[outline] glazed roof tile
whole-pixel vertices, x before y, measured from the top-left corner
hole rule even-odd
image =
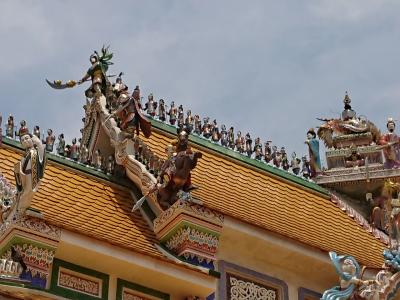
[[[192,176],[193,183],[201,188],[194,191],[193,195],[202,200],[205,206],[246,222],[301,242],[322,250],[354,255],[362,263],[369,266],[379,267],[383,264],[382,252],[384,248],[384,243],[377,239],[331,201],[330,194],[324,189],[313,183],[304,180],[286,172],[252,160],[247,160],[244,156],[206,140],[191,135],[192,150],[202,151],[203,156],[194,170]],[[165,148],[175,136],[176,129],[153,120],[153,133],[150,139],[143,139],[159,157],[165,158]]]
[[[127,188],[96,178],[56,164],[52,161],[48,161],[44,177],[38,191],[32,201],[31,208],[41,211],[46,221],[69,230],[79,232],[92,237],[148,255],[158,258],[164,258],[154,245],[157,241],[155,236],[139,212],[131,213],[133,201]],[[0,148],[0,164],[2,173],[11,183],[15,184],[13,172],[14,165],[22,155],[12,148]]]

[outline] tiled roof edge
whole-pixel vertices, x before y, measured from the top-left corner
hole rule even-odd
[[[271,166],[267,164],[248,157],[241,154],[237,152],[210,141],[202,138],[196,135],[191,134],[189,137],[190,142],[197,145],[210,150],[216,152],[221,155],[228,157],[232,159],[237,160],[244,164],[252,167],[259,170],[264,171],[276,177],[278,177],[301,186],[312,190],[328,198],[330,197],[329,191],[325,189],[313,182],[308,181],[302,178],[290,173],[280,169]],[[164,123],[154,119],[148,117],[151,121],[152,127],[158,130],[158,131],[165,132],[175,137],[177,132],[176,127]]]

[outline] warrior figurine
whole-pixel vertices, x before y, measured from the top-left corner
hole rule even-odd
[[[128,94],[128,86],[122,81],[122,77],[123,73],[121,72],[117,78],[115,83],[113,85],[113,90],[112,88],[113,94],[113,98],[111,102],[110,101],[111,106],[111,110],[113,110],[117,109],[121,101],[120,100],[121,95],[124,94]],[[90,104],[91,103],[88,103],[88,107]]]
[[[170,108],[167,114],[169,115],[169,121],[171,125],[175,125],[177,117],[177,107],[176,109],[174,101],[172,101],[170,107]]]
[[[202,123],[199,115],[195,115],[194,118],[194,133],[198,134],[199,135],[201,134],[202,130]]]
[[[112,175],[114,173],[115,163],[114,158],[111,154],[108,158],[106,167],[106,171],[107,175]]]
[[[53,134],[53,133],[52,129],[48,129],[47,132],[48,135],[47,135],[46,139],[42,141],[44,145],[45,144],[46,145],[45,148],[47,152],[52,152],[54,147],[54,143],[56,138],[55,137]]]
[[[272,155],[273,159],[273,163],[275,167],[279,168],[281,167],[282,157],[282,153],[279,151],[278,150],[276,146],[273,146],[272,148],[273,152]]]
[[[110,84],[106,75],[107,69],[108,71],[108,66],[112,64],[111,60],[113,55],[113,54],[108,52],[108,47],[106,48],[102,47],[102,54],[101,58],[96,51],[90,56],[90,60],[91,66],[81,80],[78,81],[78,84],[81,84],[91,78],[92,83],[90,87],[85,91],[85,95],[87,98],[91,98],[95,97],[97,100],[102,94],[106,95],[107,88]]]
[[[158,119],[163,122],[167,121],[166,120],[166,111],[165,104],[163,99],[161,99],[159,100],[158,109]]]
[[[300,173],[300,165],[301,161],[297,156],[295,152],[293,152],[291,157],[292,157],[291,163],[290,166],[294,174],[297,175]]]
[[[6,128],[6,136],[12,138],[14,138],[14,119],[12,115],[9,115]]]
[[[353,145],[353,146],[350,148],[351,152],[350,156],[346,157],[345,161],[345,165],[347,168],[352,167],[357,168],[365,165],[365,160],[363,156],[359,153],[357,147]]]
[[[302,165],[301,169],[302,175],[304,178],[309,179],[311,176],[311,169],[309,161],[308,161],[306,156],[303,156],[302,159]]]
[[[209,138],[211,137],[211,124],[209,122],[209,117],[205,117],[204,119],[203,117],[203,124],[202,133],[204,137],[208,139]]]
[[[45,150],[40,140],[37,136],[30,134],[25,121],[23,121],[19,130],[18,135],[23,148],[25,149],[25,153],[21,161],[16,164],[14,170],[17,189],[22,199],[24,196],[36,191],[40,182],[44,175],[45,161],[46,163],[45,154]],[[23,209],[26,203],[20,203],[20,205]]]
[[[86,165],[89,164],[89,152],[88,148],[84,145],[81,144],[79,148],[80,150],[79,158],[79,162]]]
[[[255,140],[255,143],[253,151],[254,151],[255,155],[255,159],[260,160],[262,159],[263,153],[262,148],[262,144],[259,137],[258,136]]]
[[[185,120],[185,124],[186,128],[187,128],[191,131],[190,132],[194,129],[194,118],[192,116],[191,110],[188,110],[187,112],[187,116]]]
[[[284,147],[281,147],[281,155],[282,159],[281,164],[282,168],[286,171],[290,170],[288,169],[290,168],[288,159],[287,154]]]
[[[97,168],[95,169],[101,170],[103,165],[103,160],[99,149],[97,149],[94,154],[92,163],[94,168]]]
[[[235,140],[234,131],[234,127],[230,127],[229,131],[228,132],[228,143],[229,149],[230,147],[233,151],[235,148]]]
[[[153,119],[156,114],[157,102],[153,100],[153,95],[151,92],[148,97],[148,100],[146,104],[145,105],[144,109],[148,115],[152,117]]]
[[[273,142],[271,141],[267,141],[266,143],[265,141],[264,148],[264,159],[266,163],[269,163],[272,159],[272,150],[270,144]]]
[[[57,154],[61,156],[65,156],[65,145],[64,134],[61,133],[58,137],[58,145],[56,151],[57,149]]]
[[[40,127],[36,125],[37,126],[34,126],[33,134],[39,138],[40,140],[41,136],[40,131]]]
[[[79,148],[77,144],[76,145],[77,141],[75,137],[72,141],[72,145],[70,146],[69,153],[69,157],[74,160],[77,161],[79,157]]]
[[[396,124],[392,118],[388,118],[387,125],[388,132],[380,137],[378,144],[382,146],[385,159],[384,167],[387,169],[398,168],[400,167],[400,151],[399,138],[395,132],[394,133]]]
[[[252,157],[251,156],[253,152],[252,145],[252,140],[249,133],[247,133],[245,137],[245,141],[246,145],[245,152],[246,152],[248,157]]]
[[[113,116],[117,115],[121,121],[119,127],[120,125],[121,130],[125,132],[128,137],[135,135],[133,134],[139,135],[139,131],[141,130],[146,138],[151,135],[151,123],[143,115],[140,110],[140,105],[139,101],[140,97],[140,89],[137,85],[131,97],[126,93],[121,93],[119,99],[119,107],[116,112],[113,113]]]
[[[212,141],[217,143],[219,141],[220,137],[219,129],[217,123],[216,119],[215,121],[214,119],[212,126],[211,137]]]
[[[314,177],[319,173],[321,169],[321,165],[319,151],[319,142],[316,137],[316,133],[312,127],[307,133],[307,140],[304,142],[308,145],[309,151],[310,160],[311,172],[310,177]]]
[[[220,138],[221,144],[222,146],[227,147],[228,145],[228,136],[227,132],[226,127],[223,123],[221,126],[221,129]]]

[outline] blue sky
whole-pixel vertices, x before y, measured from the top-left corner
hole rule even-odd
[[[89,55],[104,44],[110,44],[115,57],[110,73],[125,72],[125,81],[132,87],[139,84],[145,98],[151,91],[157,99],[164,98],[168,104],[173,100],[203,117],[207,116],[243,132],[250,132],[253,138],[260,136],[262,141],[270,140],[279,147],[285,146],[289,152],[307,153],[304,143],[307,129],[320,125],[316,117],[335,117],[342,111],[344,91],[349,91],[353,107],[359,114],[365,115],[384,130],[387,117],[399,119],[400,87],[399,83],[400,57],[400,1],[346,0],[294,1],[24,1],[0,1],[0,8],[0,71],[0,110],[4,120],[11,112],[17,121],[26,119],[30,128],[38,124],[43,131],[51,127],[57,135],[62,132],[67,136],[67,141],[80,136],[81,120],[83,116],[84,87],[60,91],[50,89],[43,79],[79,79],[89,67]]]

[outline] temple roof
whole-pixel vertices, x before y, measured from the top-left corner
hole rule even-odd
[[[46,221],[66,229],[94,237],[128,249],[158,258],[164,258],[154,245],[157,241],[155,235],[139,212],[131,213],[133,200],[127,188],[82,172],[64,166],[56,163],[57,160],[68,162],[69,161],[51,155],[52,160],[48,161],[44,177],[38,191],[33,198],[31,208],[40,211]],[[3,175],[11,182],[15,182],[13,173],[14,165],[22,157],[14,147],[1,147],[0,152],[0,163]],[[78,168],[78,164],[69,162],[71,166]]]
[[[194,197],[198,198],[208,207],[240,220],[260,227],[325,251],[335,250],[340,253],[348,253],[356,256],[359,261],[368,266],[380,267],[383,263],[382,254],[385,244],[366,230],[342,209],[337,206],[331,199],[330,193],[316,184],[286,172],[258,162],[209,141],[191,136],[192,149],[203,152],[203,157],[199,161],[197,167],[193,170],[192,181],[201,188],[193,192]],[[161,157],[165,158],[164,148],[175,136],[176,129],[160,122],[152,120],[153,132],[149,139],[144,139],[154,153]]]

